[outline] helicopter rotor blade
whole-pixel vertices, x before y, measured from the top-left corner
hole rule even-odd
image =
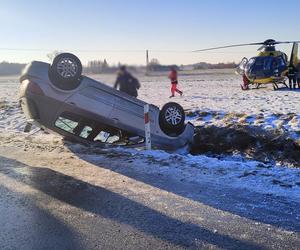
[[[300,41],[276,41],[272,39],[269,39],[263,42],[256,43],[240,44],[231,45],[216,47],[209,48],[197,50],[191,51],[194,52],[199,52],[215,50],[219,49],[230,48],[236,47],[249,46],[254,46],[263,45],[257,50],[261,50],[267,46],[273,46],[279,44],[285,44],[296,43],[300,43]]]
[[[277,41],[273,44],[287,44],[296,43],[300,43],[300,41],[278,41],[277,43]]]
[[[266,40],[261,47],[258,48],[258,51],[260,51],[266,48],[266,47],[273,46],[280,44],[292,44],[290,43],[296,44],[294,43],[299,43],[300,41],[277,41],[270,39],[268,40]]]
[[[266,45],[263,45],[256,50],[260,51],[262,50],[267,47],[266,46]]]
[[[261,42],[259,43],[255,43],[241,44],[231,45],[216,47],[215,47],[204,49],[191,51],[194,52],[198,52],[207,51],[221,49],[226,48],[239,47],[246,46],[250,46],[255,45],[253,46],[262,45],[265,43],[261,43]]]

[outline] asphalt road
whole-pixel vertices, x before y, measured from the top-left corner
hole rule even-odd
[[[86,161],[80,156],[75,155],[71,152],[45,152],[37,148],[27,149],[1,145],[0,150],[0,249],[185,249],[300,249],[300,228],[299,203],[288,201],[282,198],[217,187],[213,185],[197,186],[164,176],[158,176],[153,173],[144,173],[124,165],[128,160],[123,155],[115,159],[108,158],[98,165]],[[118,168],[109,166],[109,161],[120,161]]]

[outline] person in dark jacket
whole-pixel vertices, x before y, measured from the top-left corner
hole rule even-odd
[[[297,80],[298,88],[300,88],[300,61],[297,65]]]
[[[138,89],[140,88],[140,84],[139,81],[128,72],[125,66],[121,66],[115,83],[114,88],[116,88],[116,90],[119,86],[119,90],[128,94],[134,97],[137,97],[138,95]]]
[[[297,70],[294,66],[290,66],[288,67],[288,71],[289,87],[290,89],[294,88],[294,89],[296,88],[297,78]]]

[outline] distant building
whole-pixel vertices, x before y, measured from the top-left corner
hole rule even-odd
[[[154,72],[169,71],[171,67],[172,68],[176,68],[174,69],[179,70],[179,67],[176,65],[161,65],[157,59],[153,58],[150,62],[147,67],[148,72]]]

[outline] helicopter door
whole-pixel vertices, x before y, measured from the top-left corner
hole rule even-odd
[[[239,64],[236,69],[236,73],[240,75],[244,75],[245,69],[248,62],[248,59],[245,57],[244,57]]]

